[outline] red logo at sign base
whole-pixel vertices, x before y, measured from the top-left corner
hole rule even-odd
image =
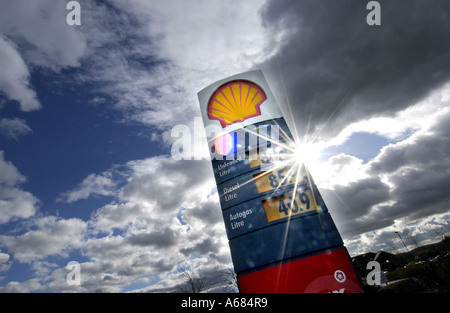
[[[345,248],[327,252],[301,259],[285,263],[258,271],[243,275],[238,278],[241,292],[246,293],[348,293],[362,293],[363,291],[358,278],[351,264]]]

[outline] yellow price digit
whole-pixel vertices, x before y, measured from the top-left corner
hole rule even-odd
[[[294,184],[296,179],[296,175],[295,171],[293,174],[287,176],[285,170],[276,171],[254,175],[254,180],[258,193],[262,193],[270,190],[278,188],[285,185]]]
[[[282,196],[269,199],[262,202],[268,221],[270,222],[290,216],[294,215],[303,214],[317,209],[317,205],[313,195],[310,190],[302,191],[298,190],[298,191],[295,195],[294,199],[292,199],[292,195],[288,196],[284,195]]]

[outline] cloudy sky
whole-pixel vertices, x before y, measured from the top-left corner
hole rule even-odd
[[[283,1],[277,0],[221,1],[217,0],[113,0],[107,1],[81,0],[81,25],[67,25],[67,0],[0,0],[0,200],[0,292],[67,291],[110,292],[175,290],[181,281],[181,268],[208,275],[228,268],[232,265],[210,160],[174,160],[171,156],[171,129],[178,124],[191,126],[200,115],[197,92],[219,79],[253,69],[262,69],[288,123],[308,149],[308,165],[351,255],[382,249],[401,253],[403,246],[395,231],[399,231],[408,246],[415,247],[415,242],[427,243],[450,231],[450,79],[450,2],[446,0],[381,1],[381,26],[369,26],[366,21],[368,1],[358,0]],[[81,285],[68,285],[66,265],[73,260],[80,264]]]

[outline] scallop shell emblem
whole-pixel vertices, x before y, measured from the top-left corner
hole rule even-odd
[[[232,124],[245,121],[247,119],[261,115],[260,105],[268,98],[262,88],[252,82],[244,80],[237,80],[228,82],[217,89],[212,95],[208,103],[208,119],[220,121],[222,128]]]

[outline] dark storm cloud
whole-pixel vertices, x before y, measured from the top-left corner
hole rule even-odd
[[[385,222],[376,221],[372,217],[372,206],[389,200],[390,196],[389,186],[382,182],[379,177],[375,176],[374,177],[363,179],[352,183],[346,186],[337,186],[333,191],[327,190],[323,190],[323,195],[330,209],[330,211],[337,223],[343,236],[350,236],[381,227],[387,226]]]
[[[273,34],[284,32],[284,42],[277,54],[259,66],[269,73],[272,87],[279,96],[283,95],[280,74],[284,81],[296,124],[303,135],[310,119],[310,134],[329,119],[327,127],[321,135],[333,135],[349,123],[377,115],[389,115],[414,103],[450,79],[450,14],[450,2],[446,0],[381,1],[381,26],[369,26],[366,22],[366,17],[369,12],[366,8],[368,1],[341,0],[291,1],[270,0],[262,11],[262,18],[265,28]]]
[[[373,173],[387,173],[396,171],[404,167],[411,166],[423,170],[427,167],[434,172],[440,169],[441,172],[450,164],[450,113],[441,115],[436,121],[436,124],[432,127],[428,131],[418,135],[411,140],[394,145],[390,145],[384,148],[382,152],[371,165],[371,169]]]
[[[209,199],[211,200],[201,205],[199,204],[187,210],[184,214],[189,216],[184,218],[191,218],[189,217],[200,219],[205,222],[212,225],[218,223],[222,223],[223,219],[221,209],[217,209],[221,206],[216,202],[212,200],[215,200],[211,198]]]
[[[195,253],[204,254],[204,255],[208,254],[215,253],[218,251],[218,247],[211,238],[205,238],[204,240],[198,243],[193,247],[189,248],[184,248],[180,249],[180,252],[184,254],[186,256],[188,256]]]
[[[324,189],[323,195],[344,237],[350,236],[369,231],[393,225],[396,219],[405,219],[410,222],[436,214],[446,213],[450,207],[450,194],[447,189],[450,184],[450,112],[439,117],[433,126],[405,141],[385,147],[380,155],[368,165],[369,178],[361,179],[348,185],[336,186],[333,191]],[[386,176],[391,186],[386,185],[381,179],[382,176]]]
[[[413,140],[400,144],[387,147],[383,152],[371,165],[371,173],[390,173],[390,180],[396,187],[393,199],[397,202],[388,208],[391,212],[406,215],[410,218],[418,218],[433,214],[446,212],[450,206],[450,196],[448,189],[450,182],[450,112],[441,116],[430,130],[419,135]]]
[[[158,248],[166,248],[172,246],[176,243],[176,233],[172,230],[166,227],[163,231],[157,232],[139,234],[132,237],[127,238],[128,242],[134,245],[143,246],[154,246]]]

